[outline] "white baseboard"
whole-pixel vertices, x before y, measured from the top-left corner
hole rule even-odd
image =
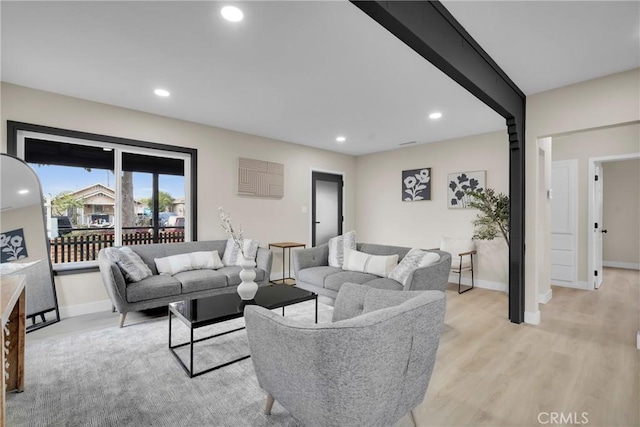
[[[640,351],[640,329],[637,333],[637,349],[639,349]]]
[[[105,311],[110,311],[112,307],[111,300],[106,300],[96,301],[88,303],[74,305],[68,306],[60,306],[59,309],[61,318],[75,317],[77,316],[100,312]]]
[[[603,261],[603,266],[605,267],[609,267],[620,268],[625,269],[640,270],[640,263],[629,263],[623,262],[607,261]]]
[[[508,286],[506,283],[488,281],[484,280],[474,279],[475,287],[503,292],[507,292]],[[457,285],[458,281],[458,274],[451,274],[449,277],[449,283],[453,283]],[[461,281],[462,285],[471,286],[471,277],[463,277]]]
[[[546,292],[538,295],[538,302],[543,304],[547,304],[552,298],[552,289],[550,289]]]
[[[555,286],[571,288],[585,290],[591,290],[591,288],[589,288],[588,283],[583,281],[569,282],[564,282],[555,280],[557,281],[551,281],[551,285]]]
[[[537,325],[540,323],[540,319],[541,319],[540,315],[540,311],[533,312],[529,312],[525,311],[524,316],[524,322],[528,324]]]

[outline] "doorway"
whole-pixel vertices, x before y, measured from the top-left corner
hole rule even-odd
[[[311,217],[312,245],[314,247],[328,242],[330,238],[341,235],[343,231],[343,189],[344,183],[342,175],[331,173],[312,171],[312,213]]]
[[[631,153],[633,154],[618,155],[590,158],[588,162],[589,172],[588,178],[589,182],[588,197],[588,225],[589,229],[588,238],[588,289],[599,289],[603,281],[603,249],[604,243],[603,238],[608,232],[605,222],[607,219],[604,213],[604,198],[605,178],[604,174],[605,164],[609,165],[615,162],[640,159],[640,153]],[[624,234],[637,236],[637,234],[632,232],[628,232]],[[620,224],[619,219],[614,222]]]

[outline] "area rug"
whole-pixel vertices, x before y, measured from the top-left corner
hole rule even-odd
[[[67,337],[45,339],[31,344],[27,342],[25,367],[25,392],[7,395],[6,412],[6,425],[15,427],[23,426],[294,426],[299,424],[277,401],[270,416],[263,415],[265,393],[258,387],[251,358],[191,379],[188,377],[168,350],[168,321],[165,317],[123,328],[111,327]],[[249,353],[245,330],[196,344],[195,359],[196,371]],[[287,317],[313,322],[314,303],[310,301],[285,308]],[[198,330],[198,338],[242,326],[245,319],[237,319]],[[173,337],[178,343],[188,340],[188,328],[174,318]],[[332,315],[332,307],[319,304],[319,323],[329,322]],[[185,361],[188,356],[185,349],[180,352]]]

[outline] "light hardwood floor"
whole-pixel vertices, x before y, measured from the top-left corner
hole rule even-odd
[[[588,426],[640,426],[640,350],[636,349],[636,334],[640,327],[640,271],[605,268],[604,283],[599,291],[586,291],[553,287],[553,299],[546,305],[541,305],[542,323],[536,326],[511,324],[507,318],[507,294],[477,288],[459,296],[454,285],[449,286],[446,318],[437,359],[425,400],[415,411],[417,426],[540,426],[538,415],[542,412],[563,412],[566,416],[587,413]],[[69,319],[27,335],[28,342],[109,327],[117,327],[117,314],[103,312]],[[162,311],[147,313],[131,313],[128,322],[138,323],[167,313]],[[406,427],[412,425],[408,417],[404,417],[395,427]],[[543,414],[542,421],[549,421]]]
[[[448,302],[446,319],[436,363],[425,401],[415,411],[417,425],[422,426],[522,426],[553,425],[545,413],[538,421],[539,413],[560,412],[588,426],[640,426],[640,350],[636,350],[636,334],[640,327],[640,272],[631,270],[605,269],[603,286],[597,292],[553,287],[553,299],[541,308],[542,321],[538,326],[512,324],[507,319],[507,295],[479,288],[459,296],[452,286],[447,292]],[[582,418],[584,411],[588,423]]]

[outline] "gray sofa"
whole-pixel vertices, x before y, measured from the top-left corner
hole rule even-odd
[[[138,311],[167,305],[172,302],[195,299],[220,294],[236,292],[237,285],[241,283],[239,275],[241,268],[236,266],[224,267],[217,270],[196,270],[180,272],[172,276],[158,274],[154,259],[174,255],[199,251],[218,251],[221,259],[226,246],[226,240],[138,245],[130,246],[131,250],[139,255],[155,275],[138,282],[127,283],[119,267],[107,258],[104,249],[99,252],[98,259],[104,285],[115,308],[120,314],[120,327],[123,326],[127,312]],[[273,254],[269,249],[259,248],[256,259],[256,275],[255,282],[261,287],[269,284]]]
[[[440,255],[440,260],[434,264],[415,270],[409,277],[405,286],[394,280],[360,272],[347,271],[337,267],[329,267],[328,258],[329,253],[328,244],[312,248],[293,251],[293,261],[297,286],[335,300],[340,287],[347,282],[366,285],[374,288],[394,290],[434,290],[445,291],[447,286],[451,263],[451,257],[449,253],[437,250],[430,250]],[[411,248],[375,244],[357,243],[356,250],[374,255],[399,255],[399,263]]]

